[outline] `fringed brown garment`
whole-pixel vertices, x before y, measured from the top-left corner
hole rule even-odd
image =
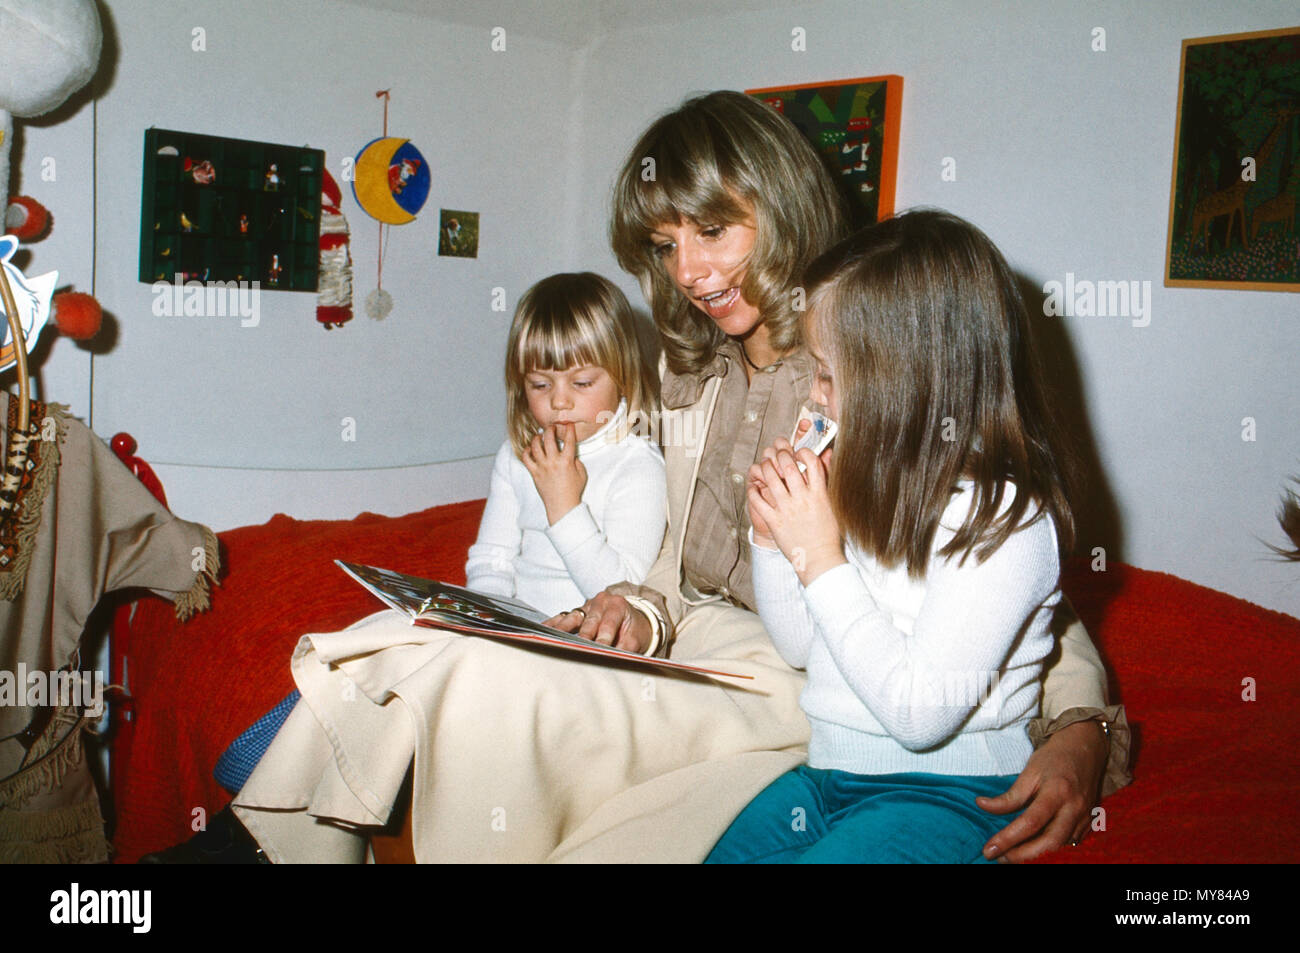
[[[108,856],[98,799],[85,757],[82,734],[96,719],[84,711],[85,698],[58,698],[29,686],[52,683],[54,673],[78,669],[80,641],[89,615],[104,593],[141,586],[173,601],[180,620],[208,607],[209,587],[219,571],[218,540],[207,527],[175,518],[121,463],[103,441],[59,406],[32,402],[28,433],[10,438],[16,424],[12,397],[0,392],[0,410],[7,468],[0,491],[5,505],[0,516],[0,692],[7,700],[0,708],[0,862],[103,862]]]
[[[5,465],[0,487],[0,599],[13,600],[21,592],[41,515],[42,503],[58,471],[60,442],[65,430],[66,407],[31,401],[30,421],[27,433],[20,434],[15,431],[18,403],[9,399],[5,428]]]
[[[82,734],[97,719],[83,715],[78,707],[58,707],[43,733],[33,745],[22,768],[0,782],[0,864],[25,863],[102,863],[108,859],[108,847],[98,798],[87,768]]]

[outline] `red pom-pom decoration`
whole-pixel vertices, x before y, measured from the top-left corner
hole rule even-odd
[[[48,210],[40,203],[28,196],[12,196],[9,202],[4,221],[6,233],[15,235],[20,241],[31,241],[41,236],[46,232],[51,220]]]
[[[60,332],[66,336],[80,340],[93,337],[100,330],[102,319],[102,309],[97,300],[91,295],[78,292],[61,292],[53,297],[54,318]]]

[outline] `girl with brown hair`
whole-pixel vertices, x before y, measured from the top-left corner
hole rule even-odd
[[[974,798],[994,796],[1012,784],[1032,753],[1027,726],[1037,714],[1044,662],[1056,643],[1049,624],[1060,598],[1058,553],[1073,543],[1064,469],[1029,340],[1026,312],[1009,267],[984,233],[952,215],[923,209],[860,231],[819,259],[810,270],[806,340],[817,367],[810,399],[827,407],[839,427],[832,463],[779,440],[749,472],[748,494],[758,611],[784,660],[809,672],[801,703],[811,725],[808,763],[778,778],[741,813],[711,854],[711,862],[984,862],[983,846],[1009,819],[977,810]]]

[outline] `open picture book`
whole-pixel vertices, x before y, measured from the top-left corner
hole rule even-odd
[[[615,659],[636,664],[713,676],[749,679],[753,676],[716,670],[662,658],[649,657],[598,643],[545,625],[547,615],[522,602],[375,567],[335,560],[336,565],[388,606],[408,616],[414,625],[553,647],[586,655]]]

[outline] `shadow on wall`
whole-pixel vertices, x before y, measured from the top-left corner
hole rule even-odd
[[[1114,496],[1107,477],[1102,468],[1096,442],[1088,415],[1084,390],[1073,345],[1062,321],[1042,319],[1045,296],[1041,286],[1022,274],[1017,274],[1020,290],[1028,308],[1032,341],[1042,365],[1049,399],[1059,422],[1065,431],[1063,445],[1075,458],[1078,480],[1071,499],[1075,514],[1077,529],[1076,553],[1091,559],[1096,547],[1104,548],[1106,561],[1124,560],[1124,534]]]

